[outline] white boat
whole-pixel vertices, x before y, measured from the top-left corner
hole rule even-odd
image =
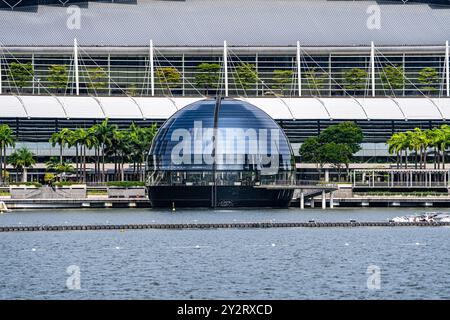
[[[0,213],[8,212],[10,211],[7,207],[7,206],[4,201],[0,201]]]
[[[393,222],[399,223],[416,222],[450,222],[450,214],[442,212],[424,212],[426,213],[411,215],[394,217],[394,218],[390,220]]]

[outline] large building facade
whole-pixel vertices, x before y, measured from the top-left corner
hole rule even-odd
[[[387,160],[389,156],[384,143],[392,133],[417,127],[430,128],[448,122],[450,110],[448,71],[448,48],[450,9],[445,1],[400,1],[384,4],[373,1],[275,1],[258,0],[245,2],[232,0],[216,1],[161,1],[143,0],[131,3],[88,2],[69,9],[63,6],[6,7],[0,13],[0,121],[12,127],[19,143],[28,145],[43,159],[59,152],[48,145],[48,137],[63,127],[87,127],[106,117],[123,128],[134,122],[141,124],[162,123],[180,108],[194,101],[218,94],[245,100],[266,111],[284,130],[296,154],[300,145],[306,138],[317,134],[329,125],[348,120],[356,121],[364,131],[363,150],[357,155],[361,161]],[[26,65],[26,77],[13,72],[16,65]]]

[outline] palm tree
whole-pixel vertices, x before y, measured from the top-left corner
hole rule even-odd
[[[63,162],[63,149],[66,144],[70,141],[71,132],[68,128],[64,128],[59,132],[53,133],[49,141],[52,145],[52,147],[54,147],[58,144],[60,147],[60,164],[64,163]]]
[[[397,167],[398,169],[401,165],[401,156],[402,148],[401,150],[402,142],[402,138],[399,133],[394,133],[391,137],[387,142],[388,146],[388,152],[391,154],[396,154],[397,162]]]
[[[95,145],[96,144],[96,140],[94,132],[92,128],[90,128],[86,130],[84,129],[78,129],[78,143],[79,143],[81,147],[81,151],[83,170],[83,177],[82,181],[86,183],[86,148],[88,149],[92,149]]]
[[[55,157],[51,157],[49,161],[46,162],[46,166],[48,171],[53,171],[59,174],[63,181],[66,173],[68,173],[73,172],[74,168],[73,165],[67,162],[59,163],[57,158]]]
[[[9,160],[11,165],[17,169],[15,170],[23,170],[22,182],[27,182],[27,170],[28,168],[33,166],[36,162],[34,158],[34,154],[27,149],[27,148],[24,147],[17,150],[13,153],[11,155]]]
[[[133,153],[132,157],[133,161],[135,179],[140,180],[142,179],[142,169],[145,157],[149,150],[154,137],[157,131],[157,126],[158,125],[154,124],[150,127],[142,128],[132,123],[129,128],[130,138],[130,142],[132,146]]]
[[[440,132],[441,130],[442,134],[440,137],[439,143],[439,147],[441,154],[442,169],[445,169],[445,155],[447,147],[450,143],[450,126],[445,124],[440,127]]]
[[[439,169],[440,167],[440,157],[441,145],[445,137],[444,131],[438,128],[432,128],[434,129],[425,130],[425,135],[426,135],[429,142],[429,146],[433,148],[434,159],[433,161],[434,165],[434,169]]]
[[[56,157],[50,157],[50,159],[45,163],[47,172],[48,171],[56,171],[56,168],[59,163],[59,159]]]
[[[105,181],[105,155],[108,147],[111,146],[114,136],[114,131],[118,129],[116,125],[109,125],[107,117],[102,123],[96,124],[93,128],[95,136],[97,141],[96,150],[97,159],[96,160],[96,169],[98,166],[98,171],[101,172],[99,181]],[[100,171],[100,161],[102,165],[102,167]]]
[[[420,158],[419,168],[426,168],[427,156],[427,150],[429,147],[431,142],[429,138],[429,136],[426,131],[424,131],[419,128],[415,128],[414,131],[416,138],[417,139],[420,146],[419,152]]]
[[[415,153],[415,169],[417,169],[419,161],[419,156],[423,144],[420,137],[422,130],[418,128],[415,128],[414,131],[407,131],[406,134],[410,140],[410,149],[414,151]]]
[[[13,134],[13,132],[10,127],[6,124],[2,124],[1,126],[0,124],[0,184],[3,184],[4,178],[5,177],[6,179],[6,167],[7,163],[6,154],[6,148],[10,146],[15,146],[15,140]]]
[[[76,169],[75,167],[76,174],[76,178],[78,181],[79,177],[79,172],[80,154],[79,150],[80,144],[78,139],[79,135],[79,129],[71,131],[70,132],[67,144],[69,148],[71,147],[75,147],[75,151],[76,153],[75,157],[75,161]]]
[[[105,156],[108,156],[112,158],[114,163],[114,179],[118,180],[118,172],[120,163],[119,160],[120,149],[120,145],[123,139],[123,136],[122,131],[118,130],[118,127],[114,125],[112,130],[110,144],[107,145],[105,149]]]
[[[124,179],[124,165],[127,160],[131,159],[131,155],[133,149],[131,141],[131,136],[129,131],[127,130],[121,130],[116,132],[117,145],[114,147],[116,147],[118,156],[120,161],[118,165],[119,173],[120,177],[116,177],[119,178],[116,180],[120,180],[123,181]]]

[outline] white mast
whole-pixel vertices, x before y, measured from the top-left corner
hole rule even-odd
[[[449,97],[450,97],[450,72],[449,49],[449,41],[446,41],[445,60],[445,64],[446,82],[446,96]]]
[[[79,76],[78,57],[78,49],[77,40],[75,37],[74,42],[74,64],[75,80],[76,94],[78,97],[79,93]]]
[[[224,77],[225,93],[225,97],[228,97],[228,70],[227,51],[227,43],[225,40],[224,43],[223,55],[224,71]]]
[[[1,47],[0,50],[0,96],[2,93],[2,56]]]
[[[375,97],[375,48],[373,40],[371,43],[371,55],[370,59],[371,69],[371,81],[372,93],[372,97]]]
[[[150,40],[150,49],[149,53],[150,67],[150,71],[151,89],[151,96],[154,96],[155,94],[155,88],[154,69],[154,53],[153,40]]]
[[[301,71],[301,50],[300,43],[301,42],[297,41],[297,69],[298,87],[298,91],[300,98],[302,95],[302,90]]]

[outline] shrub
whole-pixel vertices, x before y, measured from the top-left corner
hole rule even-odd
[[[41,183],[37,182],[15,182],[13,183],[10,184],[16,186],[22,185],[29,186],[41,187],[42,185]]]
[[[145,183],[140,181],[109,181],[108,183],[107,181],[107,186],[118,187],[140,187],[145,186]]]
[[[58,187],[68,186],[80,184],[79,182],[69,181],[60,181],[62,182],[57,182],[53,184]]]

